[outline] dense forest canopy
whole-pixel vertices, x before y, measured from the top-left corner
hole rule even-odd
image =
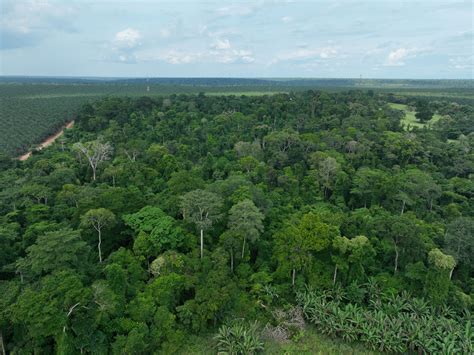
[[[233,353],[252,353],[264,350],[265,341],[295,339],[306,321],[326,335],[361,344],[378,352],[473,353],[472,313],[474,302],[474,179],[474,108],[470,105],[430,99],[420,103],[418,98],[359,91],[330,92],[312,91],[259,96],[210,96],[202,94],[182,94],[163,97],[109,98],[85,105],[77,114],[75,127],[65,132],[64,140],[20,163],[3,156],[0,162],[0,345],[9,353],[54,353],[139,354],[180,352],[193,339],[214,334],[218,350]],[[443,117],[430,127],[405,129],[400,122],[404,113],[391,107],[388,101],[423,109],[423,119],[436,113]]]

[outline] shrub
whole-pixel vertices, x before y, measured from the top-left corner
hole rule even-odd
[[[263,350],[263,343],[260,338],[260,334],[257,322],[252,323],[241,320],[236,320],[228,324],[224,325],[220,327],[218,333],[215,337],[219,353],[232,354],[238,355],[239,354],[255,354]]]

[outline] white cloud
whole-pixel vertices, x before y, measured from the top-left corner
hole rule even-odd
[[[327,48],[322,48],[319,55],[320,55],[320,57],[324,59],[336,57],[338,53],[338,52],[335,48],[331,47],[325,47]]]
[[[474,55],[470,55],[472,56],[461,56],[453,58],[449,60],[451,68],[459,70],[472,69],[470,70],[474,69]]]
[[[401,47],[391,51],[386,58],[384,66],[404,66],[407,59],[411,59],[416,57],[421,54],[427,53],[432,51],[432,48],[427,47],[423,48],[413,47],[411,48]]]
[[[199,63],[241,64],[246,64],[253,63],[255,60],[253,53],[249,50],[241,49],[234,49],[230,47],[228,48],[205,50],[197,50],[193,51],[188,49],[184,50],[183,49],[171,48],[167,50],[152,54],[141,54],[138,59],[141,61],[163,61],[170,64],[177,65]]]
[[[118,32],[114,35],[113,39],[108,42],[104,45],[104,50],[106,51],[106,55],[103,56],[105,60],[112,61],[117,61],[123,63],[137,63],[137,57],[136,52],[141,48],[143,36],[141,34],[138,30],[131,28],[127,28]]]
[[[232,5],[221,7],[217,9],[215,11],[218,16],[244,16],[252,14],[255,10],[255,7],[250,6],[242,4],[232,4]]]
[[[300,47],[300,48],[282,53],[278,54],[275,59],[270,62],[271,65],[278,62],[287,61],[303,61],[324,59],[328,59],[332,58],[337,57],[339,53],[337,48],[335,47],[310,48]]]
[[[139,31],[132,28],[127,28],[127,29],[117,32],[114,38],[113,42],[116,47],[120,49],[133,49],[141,45],[140,40],[143,38]]]
[[[198,61],[202,57],[202,53],[196,52],[197,53],[188,52],[172,49],[162,54],[158,55],[158,59],[162,60],[170,64],[189,64]]]
[[[255,59],[252,52],[248,50],[241,50],[231,49],[233,50],[219,51],[212,51],[208,54],[210,54],[210,59],[220,63],[226,64],[237,63],[254,63]]]
[[[409,50],[405,48],[398,48],[398,49],[391,51],[387,57],[385,65],[388,66],[401,66],[405,65],[404,59],[410,54],[410,50]]]
[[[293,21],[293,18],[290,16],[285,16],[281,18],[281,21],[284,23],[288,23]]]
[[[230,49],[231,47],[230,43],[228,39],[222,39],[224,40],[218,39],[211,45],[211,48],[218,50],[221,50]]]

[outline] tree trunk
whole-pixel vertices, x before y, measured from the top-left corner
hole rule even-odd
[[[93,181],[97,180],[96,179],[96,170],[93,166],[92,168],[93,172]]]
[[[115,186],[115,177],[116,176],[112,175],[113,185],[114,188]]]
[[[449,276],[450,281],[452,279],[452,275],[455,267],[453,267],[450,271]]]
[[[200,256],[202,260],[203,257],[203,229],[201,229],[200,232]]]
[[[6,355],[6,351],[3,339],[3,335],[0,329],[0,344],[2,351],[1,355],[2,353],[2,355]]]
[[[395,249],[395,255],[394,270],[394,274],[396,274],[398,269],[398,263],[399,253],[398,248],[396,243],[394,241]]]
[[[234,270],[234,261],[233,250],[231,247],[231,270],[232,274]]]
[[[245,246],[246,238],[244,236],[242,251],[242,255],[241,257],[243,260],[245,251]]]
[[[337,276],[337,263],[335,266],[333,277],[333,285],[335,285]]]
[[[296,272],[295,268],[293,268],[292,273],[292,286],[296,285],[295,284],[295,278]]]
[[[98,236],[99,240],[98,244],[99,260],[101,264],[102,262],[101,245],[101,229],[98,229]]]
[[[405,206],[405,202],[406,204],[405,200],[403,200],[401,212],[401,215],[403,215]]]

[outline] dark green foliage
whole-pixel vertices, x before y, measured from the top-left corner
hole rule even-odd
[[[468,318],[474,304],[472,223],[474,214],[473,155],[474,141],[467,129],[472,106],[425,99],[442,117],[438,124],[405,132],[400,125],[400,117],[387,105],[387,96],[378,92],[348,91],[327,92],[312,90],[257,96],[172,95],[167,97],[123,98],[114,96],[83,106],[72,129],[63,136],[62,144],[55,144],[23,162],[0,159],[0,331],[7,353],[121,354],[179,353],[188,339],[219,337],[219,349],[239,354],[263,351],[253,320],[274,337],[283,328],[291,342],[303,337],[304,319],[298,316],[297,300],[320,332],[381,351],[471,353],[472,325]],[[106,146],[107,157],[93,168],[85,155],[74,149],[90,141]],[[412,98],[394,96],[405,104],[413,104]],[[130,84],[130,90],[138,92],[140,83]],[[246,319],[244,323],[227,323],[233,319]],[[304,286],[315,291],[302,293]]]
[[[415,115],[418,121],[422,123],[429,121],[433,116],[434,113],[430,107],[428,102],[424,100],[419,100],[416,104],[416,113]]]

